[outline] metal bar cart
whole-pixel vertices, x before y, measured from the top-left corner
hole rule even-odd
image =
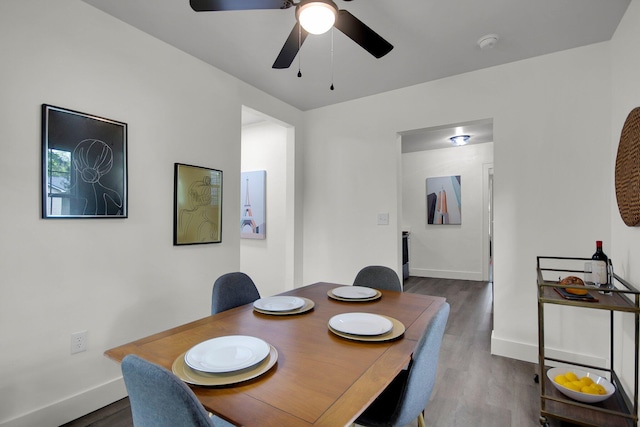
[[[535,376],[540,383],[540,425],[547,427],[551,418],[589,427],[636,427],[638,420],[638,372],[640,300],[640,292],[623,279],[612,273],[614,286],[603,295],[597,288],[590,288],[588,293],[597,295],[597,303],[580,300],[565,299],[561,294],[563,289],[573,287],[559,284],[559,276],[574,275],[581,276],[584,272],[584,263],[592,260],[589,258],[548,257],[537,256],[539,376]],[[545,321],[544,308],[548,304],[609,311],[609,368],[604,368],[557,358],[549,357],[545,354]],[[550,366],[574,366],[578,369],[599,373],[615,385],[616,391],[611,397],[602,402],[588,404],[573,400],[558,391],[547,376],[547,372]],[[634,376],[633,395],[627,395],[615,370],[614,347],[614,333],[620,333],[614,329],[614,314],[617,312],[627,313],[634,317],[635,326],[634,343]]]

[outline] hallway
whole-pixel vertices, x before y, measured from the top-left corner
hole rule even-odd
[[[404,282],[405,292],[443,296],[451,304],[451,312],[443,341],[439,360],[438,377],[430,402],[425,413],[426,426],[443,427],[534,427],[539,426],[539,393],[537,385],[533,380],[537,365],[498,356],[491,356],[490,349],[492,322],[492,286],[490,282],[411,277]]]

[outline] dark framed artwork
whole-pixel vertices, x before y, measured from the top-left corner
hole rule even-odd
[[[222,213],[222,171],[203,167],[175,163],[174,174],[174,245],[185,245],[215,243],[221,242]]]
[[[45,104],[42,104],[42,218],[127,218],[127,124],[112,120]]]

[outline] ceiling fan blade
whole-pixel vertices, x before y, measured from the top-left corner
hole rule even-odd
[[[375,57],[380,58],[390,52],[394,48],[391,44],[349,12],[345,10],[339,10],[337,18],[334,26]]]
[[[244,10],[273,9],[286,9],[292,6],[293,4],[291,0],[190,0],[191,9],[198,12],[205,11],[221,11]]]
[[[299,23],[296,23],[284,44],[272,67],[278,69],[283,69],[287,68],[291,65],[308,34],[308,32],[301,28]]]

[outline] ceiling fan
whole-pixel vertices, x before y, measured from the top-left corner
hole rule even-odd
[[[266,9],[288,9],[292,7],[296,7],[296,23],[284,44],[272,67],[278,69],[288,68],[292,63],[308,34],[321,34],[327,31],[333,26],[346,35],[376,58],[381,58],[393,49],[392,45],[348,11],[338,9],[337,5],[331,0],[301,0],[297,3],[292,0],[190,0],[191,7],[195,12],[209,11],[253,10]],[[314,9],[329,18],[329,22],[323,29],[315,29],[308,26],[305,20],[307,15]]]

